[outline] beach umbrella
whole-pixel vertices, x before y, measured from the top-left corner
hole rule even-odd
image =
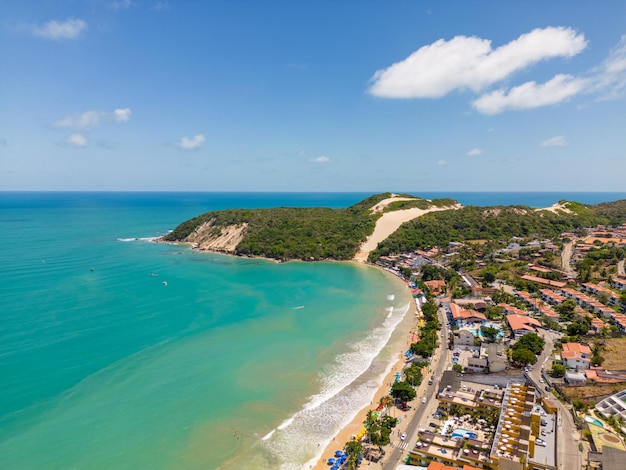
[[[329,458],[327,462],[328,465],[334,465],[335,463],[335,459],[333,458]]]
[[[340,450],[336,450],[335,453],[335,457],[339,457],[343,456],[343,452]]]

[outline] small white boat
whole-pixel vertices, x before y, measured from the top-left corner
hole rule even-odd
[[[168,285],[167,282],[167,281],[163,281],[162,283],[165,287],[166,286]]]

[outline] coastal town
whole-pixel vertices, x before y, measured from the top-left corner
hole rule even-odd
[[[626,456],[626,363],[623,358],[626,351],[626,224],[617,227],[597,226],[559,234],[554,239],[527,237],[459,242],[380,257],[375,264],[405,280],[415,301],[415,316],[409,348],[401,354],[401,371],[396,371],[389,393],[381,395],[367,412],[361,431],[351,436],[345,447],[325,456],[321,464],[334,470],[360,468],[451,470],[495,469],[526,470],[596,469],[621,470]]]

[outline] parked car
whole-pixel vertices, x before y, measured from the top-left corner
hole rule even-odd
[[[545,430],[541,430],[541,434],[542,436],[546,436],[546,431]]]
[[[425,397],[422,398],[422,403],[426,404],[425,403],[427,402],[427,398]]]
[[[535,442],[536,444],[540,446],[544,446],[546,445],[544,440],[539,438],[537,438]]]
[[[544,379],[543,378],[539,378],[539,382],[542,383],[544,383]]]
[[[437,423],[431,422],[429,424],[430,427],[436,428],[439,425],[435,424]]]

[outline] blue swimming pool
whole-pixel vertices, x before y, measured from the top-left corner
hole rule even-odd
[[[456,428],[452,433],[451,439],[456,440],[461,439],[465,437],[473,439],[475,439],[478,437],[477,433],[467,430],[460,428]]]

